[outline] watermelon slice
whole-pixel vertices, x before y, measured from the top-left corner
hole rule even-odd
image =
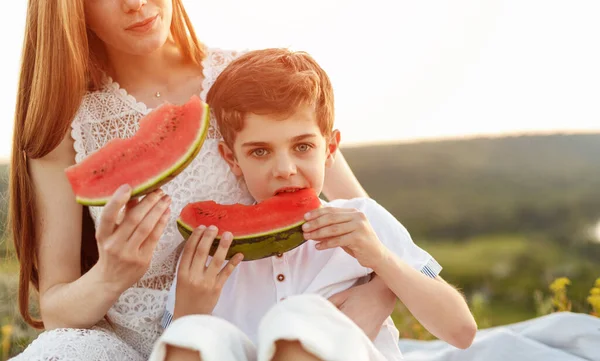
[[[186,240],[195,228],[202,225],[208,226],[213,225],[217,226],[219,230],[217,238],[213,243],[209,255],[214,255],[222,234],[226,231],[233,233],[233,241],[225,259],[229,259],[237,253],[244,253],[244,261],[255,260],[286,252],[297,247],[305,242],[301,226],[305,223],[304,214],[321,206],[320,199],[313,189],[308,188],[288,193],[281,193],[255,205],[244,205],[240,204],[222,205],[212,201],[201,201],[187,204],[182,210],[177,221],[178,230]]]
[[[139,123],[139,130],[129,139],[114,139],[79,163],[64,170],[79,204],[94,206],[104,206],[114,192],[123,184],[128,184],[132,189],[132,197],[142,196],[158,188],[169,181],[182,171],[198,153],[207,135],[209,124],[209,107],[194,94],[187,103],[180,105],[165,103],[142,118]]]

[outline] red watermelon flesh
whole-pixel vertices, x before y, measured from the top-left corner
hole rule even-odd
[[[214,225],[219,228],[218,237],[212,242],[209,253],[212,257],[219,245],[221,235],[226,231],[232,232],[234,238],[226,255],[226,259],[231,259],[236,253],[243,253],[245,262],[285,253],[301,245],[306,241],[301,227],[304,222],[304,215],[311,210],[321,207],[321,203],[315,191],[311,189],[305,189],[290,193],[282,193],[255,205],[244,205],[240,204],[226,205],[221,205],[211,201],[203,201],[188,204],[182,211],[177,222],[178,229],[185,239],[189,238],[195,228],[201,225],[209,226]]]
[[[304,223],[304,215],[308,212],[320,207],[321,203],[315,191],[311,187],[293,192],[280,193],[260,203],[253,205],[234,204],[228,205],[222,205],[212,201],[203,201],[191,203],[185,206],[181,212],[178,221],[179,225],[190,233],[197,227],[201,225],[209,226],[214,224],[219,230],[219,237],[226,231],[231,232],[235,239],[239,239],[262,236],[296,227]]]
[[[116,190],[123,184],[128,184],[132,189],[132,197],[140,196],[158,188],[180,173],[198,153],[205,139],[209,126],[208,105],[201,101],[199,97],[193,95],[187,103],[181,105],[163,104],[139,120],[139,130],[129,139],[114,139],[79,163],[67,168],[65,172],[75,194],[77,202],[86,205],[104,205]]]

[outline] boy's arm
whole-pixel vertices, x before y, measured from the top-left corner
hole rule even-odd
[[[458,291],[439,276],[432,278],[425,275],[403,261],[396,255],[388,251],[383,262],[374,267],[373,271],[377,274],[423,326],[435,336],[458,348],[464,349],[470,346],[476,334],[477,326],[464,298]]]
[[[323,193],[329,200],[340,199],[349,199],[359,197],[367,197],[368,195],[353,173],[344,157],[338,148],[335,160],[331,168],[327,168],[323,188]]]
[[[459,348],[468,348],[472,342],[477,330],[477,326],[463,295],[438,275],[442,268],[430,254],[415,243],[407,229],[389,212],[375,201],[370,199],[365,202],[364,208],[365,214],[379,241],[386,246],[383,261],[373,266],[373,270],[416,318],[419,322],[435,336]]]
[[[320,242],[317,247],[321,249],[342,246],[364,266],[376,273],[381,281],[402,301],[413,315],[435,336],[459,348],[465,348],[470,345],[476,332],[477,327],[465,300],[459,292],[437,275],[443,269],[430,254],[414,243],[408,231],[394,216],[372,199],[365,198],[330,202],[328,207],[312,212],[308,218],[310,224],[309,237]]]

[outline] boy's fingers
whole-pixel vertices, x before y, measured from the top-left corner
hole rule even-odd
[[[342,237],[336,237],[323,241],[319,242],[314,246],[319,250],[324,250],[338,247],[342,246]]]
[[[191,267],[194,256],[200,239],[204,232],[206,228],[205,226],[200,226],[195,229],[187,240],[182,253],[180,264],[179,268],[188,271]]]
[[[350,233],[355,230],[354,224],[348,221],[348,222],[339,223],[333,224],[317,229],[313,231],[304,232],[304,239],[321,240],[336,237],[342,236]]]
[[[206,265],[209,254],[210,248],[214,240],[218,233],[217,227],[210,225],[204,232],[200,240],[195,253],[190,270],[193,274],[204,274],[206,269]]]
[[[238,253],[232,257],[227,264],[219,273],[217,277],[217,287],[222,288],[229,277],[232,273],[235,268],[240,264],[244,257],[242,253]]]
[[[327,213],[322,215],[307,222],[302,225],[302,230],[305,232],[311,232],[324,227],[329,226],[336,224],[350,222],[354,218],[352,217],[353,213],[347,212],[335,212],[333,213]]]
[[[219,244],[208,267],[207,272],[207,276],[212,277],[216,277],[225,262],[225,259],[232,241],[233,237],[230,232],[224,232],[220,239]]]
[[[355,209],[346,208],[332,207],[322,207],[313,210],[306,213],[304,219],[307,221],[320,217],[323,215],[333,213],[349,213],[358,211]]]

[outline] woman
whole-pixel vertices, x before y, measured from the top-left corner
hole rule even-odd
[[[174,218],[190,199],[211,199],[222,203],[251,202],[245,186],[236,180],[218,154],[217,147],[220,136],[212,121],[209,134],[200,153],[186,170],[173,180],[141,201],[130,201],[128,187],[121,187],[105,207],[88,209],[77,204],[64,173],[65,168],[80,161],[112,139],[133,136],[142,116],[163,102],[182,103],[195,93],[203,99],[217,75],[238,53],[206,48],[198,41],[180,0],[29,0],[15,121],[10,184],[10,205],[11,227],[21,267],[19,298],[20,312],[29,324],[46,330],[16,359],[37,360],[145,360],[161,332],[160,320],[164,311],[167,291],[172,281],[181,241],[175,226]],[[395,302],[393,294],[376,278],[369,283],[334,296],[332,300],[370,335],[374,335],[385,318],[390,314]],[[343,158],[339,156],[340,161],[327,177],[324,192],[329,199],[365,195]],[[29,314],[29,282],[39,291],[40,321]],[[126,205],[124,216],[118,212]]]

